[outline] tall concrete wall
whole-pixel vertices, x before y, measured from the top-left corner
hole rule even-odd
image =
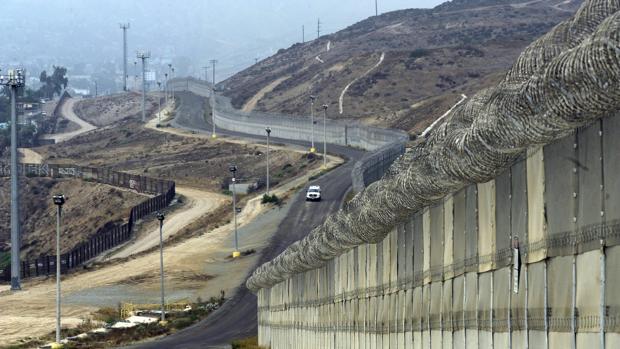
[[[272,130],[272,136],[277,138],[306,141],[310,142],[313,138],[316,144],[322,144],[325,136],[327,143],[356,147],[372,151],[355,164],[355,168],[352,174],[354,190],[359,192],[367,185],[379,179],[396,158],[405,152],[405,145],[409,138],[406,132],[345,123],[327,119],[324,133],[323,117],[322,113],[315,114],[315,123],[313,131],[310,116],[299,117],[288,115],[280,115],[269,113],[254,112],[246,113],[232,107],[230,99],[219,95],[214,98],[211,94],[210,86],[205,81],[192,78],[180,78],[169,81],[169,87],[176,91],[188,91],[211,99],[212,104],[215,98],[215,116],[214,121],[217,127],[231,131],[263,136],[265,127],[269,126]]]
[[[522,159],[492,181],[470,186],[445,198],[442,202],[417,213],[406,222],[399,225],[381,242],[357,247],[327,263],[324,267],[295,275],[275,286],[258,290],[259,344],[274,348],[620,348],[620,182],[616,176],[620,171],[620,115],[602,119],[557,142],[542,147],[529,149]]]
[[[232,107],[229,98],[217,94],[215,98],[215,123],[217,127],[232,131],[263,136],[265,127],[269,126],[272,130],[272,136],[279,138],[306,141],[314,140],[316,144],[322,144],[324,138],[322,113],[315,114],[315,123],[313,129],[310,115],[301,117],[257,112],[243,112]],[[390,130],[373,127],[344,123],[333,120],[326,119],[326,143],[357,147],[367,150],[374,150],[388,143],[407,140],[408,136],[405,132],[397,130]],[[191,78],[179,79],[170,81],[169,86],[176,90],[186,90],[202,96],[211,98],[209,87],[204,81]]]

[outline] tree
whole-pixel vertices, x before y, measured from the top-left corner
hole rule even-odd
[[[39,79],[42,85],[39,91],[42,95],[48,98],[52,98],[54,94],[60,94],[62,90],[66,88],[68,84],[68,79],[66,76],[67,70],[65,67],[57,66],[53,66],[53,71],[52,75],[48,75],[46,71],[41,72]]]

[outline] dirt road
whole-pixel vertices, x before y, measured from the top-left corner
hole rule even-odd
[[[18,148],[19,156],[19,162],[21,163],[25,163],[38,164],[42,163],[42,156],[38,153],[29,148]]]
[[[164,241],[173,236],[194,221],[223,204],[229,201],[229,198],[223,195],[185,187],[176,187],[176,192],[184,197],[188,202],[187,209],[172,215],[164,220],[163,231],[163,235]],[[108,259],[123,258],[145,251],[159,244],[159,229],[157,228],[145,234],[109,257]]]
[[[80,128],[78,130],[66,133],[45,135],[43,138],[46,139],[53,139],[57,143],[63,142],[83,133],[91,131],[97,128],[97,127],[79,118],[75,113],[73,109],[75,104],[79,100],[72,98],[65,101],[61,108],[61,116],[79,125]]]

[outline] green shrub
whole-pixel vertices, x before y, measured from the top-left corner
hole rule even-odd
[[[265,194],[264,194],[261,201],[262,204],[267,204],[269,203],[278,204],[280,203],[280,199],[278,198],[276,194],[269,195]]]

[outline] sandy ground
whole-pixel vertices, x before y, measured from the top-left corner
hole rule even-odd
[[[29,148],[18,148],[19,158],[19,162],[22,163],[38,164],[42,163],[42,156],[38,153]]]
[[[264,87],[257,93],[243,106],[242,110],[245,112],[251,112],[256,106],[259,100],[263,98],[266,94],[271,92],[281,83],[291,77],[289,75],[276,79],[276,80]]]
[[[188,208],[164,220],[163,231],[163,235],[164,241],[173,236],[193,221],[213,210],[217,207],[229,201],[229,198],[223,195],[185,187],[176,187],[176,192],[185,197],[189,204]],[[155,246],[159,245],[159,229],[157,228],[142,236],[109,257],[109,259],[124,258],[147,250]]]
[[[60,111],[63,117],[79,125],[79,129],[75,131],[66,133],[45,135],[43,139],[53,139],[57,143],[63,142],[76,136],[83,133],[88,132],[97,128],[97,127],[81,119],[75,114],[73,109],[75,103],[79,100],[72,98],[66,100]]]
[[[234,229],[231,223],[164,249],[165,279],[167,299],[171,301],[186,299],[193,300],[199,297],[206,298],[219,295],[220,289],[229,294],[242,282],[260,257],[256,254],[232,260]],[[89,316],[91,312],[103,306],[115,306],[120,302],[157,302],[159,295],[159,252],[155,251],[123,262],[110,264],[96,270],[62,277],[63,326],[74,326]],[[0,289],[0,336],[3,341],[9,342],[25,337],[40,336],[50,332],[54,329],[55,303],[55,278],[29,280],[23,281],[23,291],[13,293]],[[289,205],[278,207],[261,205],[258,197],[248,201],[238,216],[238,232],[241,250],[258,249],[266,245],[280,222],[286,215]],[[226,203],[226,198],[221,195],[188,188],[177,188],[191,202],[187,210],[173,213],[167,218],[166,235],[171,236],[195,219]],[[145,250],[159,243],[158,230],[143,234],[141,239],[116,253],[118,257]],[[276,188],[271,191],[281,197],[307,183],[309,177],[318,173],[321,169],[315,169]],[[146,126],[156,130],[194,137],[208,136],[166,128],[156,128],[157,117]],[[343,162],[340,158],[329,156],[328,169]],[[219,138],[216,142],[229,141],[239,143],[248,142],[231,138]]]

